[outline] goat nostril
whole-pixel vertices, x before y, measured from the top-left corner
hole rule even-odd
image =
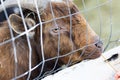
[[[94,45],[99,48],[102,48],[103,44],[103,42],[101,41],[98,42]]]

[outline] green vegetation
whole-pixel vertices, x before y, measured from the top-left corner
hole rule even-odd
[[[120,8],[120,0],[74,0],[74,1],[77,5],[79,7],[80,11],[82,14],[87,20],[90,25],[101,38],[103,40],[104,44],[105,47],[109,41],[110,36],[111,36],[111,40],[110,38],[111,43],[108,45],[110,46],[106,48],[109,49],[116,46],[120,45],[120,42],[119,42],[115,40],[119,40],[120,38],[120,21],[119,23],[120,17],[120,12],[119,14]],[[112,26],[112,30],[111,28]]]

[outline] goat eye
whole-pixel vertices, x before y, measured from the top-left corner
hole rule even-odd
[[[58,33],[60,29],[61,28],[55,28],[52,30],[54,33]]]

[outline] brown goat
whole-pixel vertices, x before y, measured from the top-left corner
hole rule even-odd
[[[55,68],[56,69],[61,66],[69,63],[74,63],[79,62],[86,59],[93,59],[97,58],[101,55],[102,51],[102,43],[99,39],[95,32],[91,29],[89,25],[79,12],[78,8],[70,1],[69,8],[66,2],[52,2],[51,4],[53,9],[54,17],[51,11],[50,4],[48,4],[41,15],[41,17],[43,24],[42,30],[43,40],[44,59],[46,60],[51,58],[51,60],[49,61],[45,61],[45,63],[43,71],[44,72],[51,70],[53,68],[56,61],[58,58],[58,62]],[[14,59],[12,42],[10,42],[0,46],[0,74],[0,79],[3,80],[7,80],[13,78],[14,78],[15,69],[15,63]],[[18,60],[17,66],[18,64],[17,75],[19,75],[27,71],[29,66],[29,49],[26,37],[24,36],[19,38],[15,40],[17,58]],[[33,67],[39,63],[37,62],[42,62],[42,56],[40,38],[41,38],[40,33],[41,26],[37,26],[34,30],[30,31],[29,34],[34,33],[32,36],[30,34],[30,40],[32,48],[32,67]],[[22,22],[22,18],[19,15],[15,14],[11,14],[9,17],[12,27],[15,36],[25,31],[24,26]],[[24,15],[28,14],[31,12],[29,11],[34,12],[35,16],[25,18],[26,23],[28,28],[30,28],[36,24],[39,24],[39,18],[38,20],[36,9],[35,10],[31,10],[28,5],[28,7],[24,7],[23,11]],[[0,33],[1,31],[0,38],[0,44],[4,41],[9,40],[11,37],[7,22],[2,22],[0,25]],[[31,78],[32,78],[38,75],[39,74],[37,74],[39,70],[34,71],[36,72],[32,72]],[[70,24],[70,19],[68,7],[73,15],[71,15],[72,23],[72,27]],[[52,17],[58,18],[54,21]],[[67,17],[61,18],[58,17],[62,17],[65,16]],[[24,80],[27,77],[23,77]],[[71,32],[69,31],[72,30]],[[59,45],[59,50],[58,48]]]

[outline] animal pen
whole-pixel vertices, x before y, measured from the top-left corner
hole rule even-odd
[[[120,2],[119,0],[1,0],[0,9],[0,80],[8,80],[12,79],[13,80],[40,80],[49,75],[55,74],[63,69],[80,63],[84,61],[94,60],[98,58],[102,55],[104,59],[109,65],[112,69],[114,67],[109,62],[110,59],[106,58],[102,53],[106,51],[119,45],[120,44],[119,33],[120,33],[119,28],[119,6],[116,5]],[[119,58],[119,54],[114,54],[113,59]],[[58,79],[48,79],[51,80],[60,80]],[[80,80],[79,78],[74,80]],[[118,69],[114,69],[115,71]]]

